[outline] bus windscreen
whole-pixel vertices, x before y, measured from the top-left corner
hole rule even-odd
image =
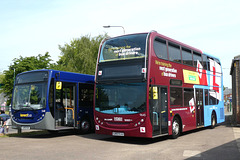
[[[100,58],[99,62],[115,61],[120,60],[132,59],[143,58],[145,57],[145,53],[146,41],[147,34],[138,34],[134,35],[131,35],[114,38],[108,40],[104,42],[100,56]]]
[[[13,103],[12,105],[13,109],[18,110],[35,110],[42,109],[46,107],[47,87],[48,72],[30,72],[32,73],[27,73],[17,76],[16,80],[16,84],[14,90]]]
[[[97,87],[96,92],[96,105],[95,110],[103,113],[110,114],[133,114],[140,113],[146,111],[146,93],[142,91],[147,89],[146,88],[146,84],[144,83],[130,83],[128,84],[102,84],[95,86]]]

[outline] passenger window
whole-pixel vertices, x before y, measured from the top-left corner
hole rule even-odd
[[[201,54],[194,52],[193,53],[194,67],[198,68],[197,67],[197,61],[199,61],[202,65],[202,59]]]
[[[79,103],[80,107],[93,107],[93,101],[94,89],[94,85],[92,84],[81,84],[80,82],[79,87]]]
[[[217,95],[215,91],[214,90],[210,90],[212,91],[209,91],[209,105],[216,105],[217,103]]]
[[[201,65],[203,65],[203,69],[207,70],[208,68],[207,67],[208,59],[207,61],[207,56],[206,55],[202,55],[203,60],[203,64]]]
[[[218,59],[214,59],[215,63],[215,70],[217,73],[222,73],[220,61]],[[217,75],[221,76],[219,74]]]
[[[170,102],[171,106],[182,106],[182,88],[172,87],[170,89]]]
[[[48,99],[49,107],[50,111],[53,117],[54,117],[54,80],[52,77],[49,90],[49,101]]]
[[[209,98],[208,89],[206,89],[204,90],[205,100],[205,105],[208,105],[209,103],[209,99],[208,101]]]
[[[182,52],[183,65],[184,64],[193,66],[193,59],[192,55],[191,50],[185,49],[183,47]]]
[[[184,88],[184,106],[187,107],[189,106],[189,102],[193,99],[194,99],[194,89],[188,88]]]
[[[160,58],[163,59],[168,60],[167,48],[166,41],[164,40],[162,40],[158,38],[154,40],[154,49],[155,53],[159,59]]]
[[[176,62],[181,63],[181,58],[180,47],[177,45],[171,43],[170,42],[168,47],[169,49],[169,60],[172,61]]]
[[[213,59],[209,57],[207,57],[207,62],[208,70],[211,71],[210,63],[214,62],[213,61]]]
[[[221,65],[219,60],[218,59],[214,59],[216,63],[217,62],[220,66]]]

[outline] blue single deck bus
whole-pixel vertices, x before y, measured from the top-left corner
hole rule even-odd
[[[44,70],[35,70],[22,73],[18,74],[16,78],[15,83],[13,94],[12,103],[12,107],[11,111],[12,115],[13,128],[22,129],[41,129],[53,131],[61,130],[66,129],[78,129],[84,133],[88,132],[94,127],[93,120],[93,105],[94,83],[94,76],[90,75],[75,73],[52,70],[42,69]]]

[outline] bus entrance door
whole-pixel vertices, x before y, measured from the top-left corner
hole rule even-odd
[[[197,126],[201,126],[204,125],[204,117],[203,113],[204,115],[203,100],[203,89],[195,89],[196,101],[196,114]]]
[[[149,98],[150,105],[151,115],[153,130],[153,136],[161,135],[163,134],[167,134],[168,132],[168,115],[167,117],[168,109],[168,96],[167,87],[157,86],[152,86],[150,92],[150,100]]]
[[[59,129],[63,127],[74,127],[75,125],[75,116],[76,90],[76,84],[72,83],[64,83],[63,81],[62,86],[63,87],[59,90],[56,90],[56,104],[55,115],[56,129]]]

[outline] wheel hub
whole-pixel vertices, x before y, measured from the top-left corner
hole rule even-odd
[[[179,125],[175,120],[173,123],[173,132],[177,135],[179,132]]]

